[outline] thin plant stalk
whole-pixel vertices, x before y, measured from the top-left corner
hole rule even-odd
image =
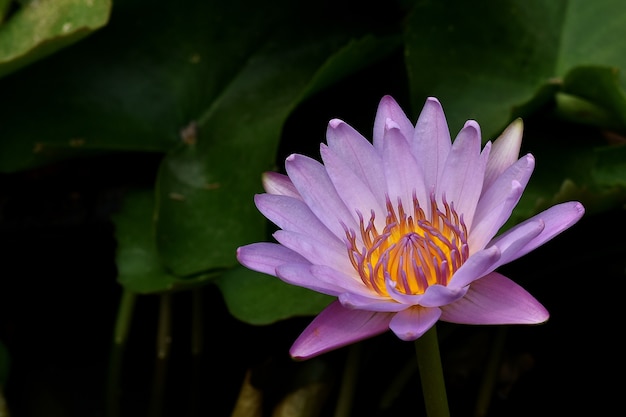
[[[427,417],[448,417],[450,416],[446,390],[439,348],[436,326],[433,326],[423,335],[415,341],[415,348],[423,395]]]
[[[136,294],[130,290],[124,289],[121,296],[114,330],[112,348],[111,346],[107,393],[107,417],[116,417],[120,415],[120,404],[121,390],[122,370],[123,354],[126,346],[136,300]]]
[[[361,351],[361,343],[354,343],[349,348],[343,375],[338,399],[335,410],[334,417],[349,417],[351,413],[358,374]]]
[[[160,295],[159,316],[157,335],[156,357],[150,410],[149,417],[159,417],[163,414],[165,394],[167,368],[168,360],[170,355],[171,337],[171,294],[165,293]]]
[[[483,417],[487,415],[497,377],[498,368],[501,362],[502,354],[505,345],[506,333],[506,327],[499,327],[496,331],[486,368],[478,395],[474,413],[474,417]]]

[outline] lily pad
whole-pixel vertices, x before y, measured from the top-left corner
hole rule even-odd
[[[318,313],[335,298],[300,287],[289,285],[274,277],[252,271],[240,266],[231,269],[215,281],[223,295],[226,304],[231,314],[238,319],[251,324],[260,325],[270,324],[280,320],[297,316],[310,316]]]
[[[111,8],[111,0],[51,0],[21,1],[15,12],[6,19],[5,17],[10,5],[9,1],[3,0],[0,4],[0,22],[4,20],[0,28],[0,78],[76,42],[106,25],[109,19]]]
[[[451,5],[435,1],[419,2],[408,20],[406,43],[408,73],[416,108],[421,108],[422,100],[429,95],[437,96],[443,103],[452,131],[457,132],[468,118],[480,122],[485,139],[494,138],[514,117],[527,115],[513,113],[514,109],[531,100],[546,85],[565,78],[570,71],[582,66],[594,65],[623,70],[626,66],[626,59],[621,42],[614,40],[626,38],[626,10],[620,0],[603,0],[592,2],[581,0],[534,1],[520,2],[509,0],[496,2],[483,1]],[[605,84],[606,89],[598,92],[609,97],[616,95],[615,90],[624,88],[626,81],[622,79],[618,86]],[[603,29],[590,31],[590,27]]]
[[[135,293],[144,294],[171,291],[192,288],[206,283],[213,275],[207,274],[187,279],[181,279],[170,273],[164,268],[157,252],[153,218],[154,214],[154,190],[136,190],[127,194],[122,210],[114,216],[115,234],[117,242],[116,262],[118,270],[118,282],[127,289]]]

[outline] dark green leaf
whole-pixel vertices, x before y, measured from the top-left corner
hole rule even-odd
[[[139,190],[129,193],[126,197],[123,207],[114,217],[115,231],[117,246],[116,262],[118,270],[118,282],[128,290],[138,293],[153,293],[194,287],[203,284],[213,276],[206,274],[189,279],[182,280],[165,270],[156,249],[154,230],[154,192],[150,190]]]
[[[615,40],[626,38],[626,8],[620,0],[603,0],[592,2],[581,0],[533,1],[521,2],[509,0],[496,2],[482,1],[468,3],[454,2],[420,1],[408,20],[406,44],[408,73],[416,108],[420,107],[424,98],[429,95],[437,96],[442,102],[453,132],[458,131],[466,119],[475,119],[480,123],[486,138],[490,139],[497,135],[514,116],[513,110],[532,100],[544,86],[564,77],[571,71],[581,66],[595,65],[622,70],[626,68],[626,57],[621,43]],[[596,85],[605,84],[601,94],[614,97],[626,84],[622,79],[619,85],[610,85],[601,80]]]
[[[176,275],[183,276],[217,268],[228,268],[235,264],[235,251],[238,246],[265,238],[265,221],[253,205],[253,195],[261,190],[261,173],[273,168],[282,126],[288,115],[305,95],[360,67],[367,52],[371,56],[379,56],[392,50],[396,40],[366,38],[362,41],[351,41],[344,37],[300,35],[296,32],[271,39],[252,56],[205,115],[197,121],[197,131],[190,129],[191,134],[186,143],[167,155],[160,171],[158,182],[158,214],[157,229],[158,247],[164,262]],[[359,55],[361,59],[353,61],[344,57]]]
[[[27,1],[22,2],[16,12],[12,14],[8,20],[2,22],[2,18],[9,5],[9,1],[4,0],[0,2],[0,64],[0,77],[4,76],[53,53],[81,39],[105,25],[108,21],[111,8],[111,0],[49,0]]]
[[[270,324],[280,320],[296,316],[305,316],[317,314],[333,300],[333,298],[307,289],[286,284],[277,278],[249,270],[240,266],[232,269],[215,281],[222,293],[230,313],[238,319],[251,324],[260,325]]]
[[[539,87],[555,75],[555,67],[558,58],[560,31],[564,23],[566,1],[534,1],[518,2],[509,0],[505,1],[450,2],[432,1],[420,1],[408,20],[406,41],[408,73],[416,109],[421,107],[426,96],[435,96],[441,100],[454,136],[468,119],[474,119],[478,121],[486,138],[492,138],[500,132],[510,120],[512,108],[532,99]]]

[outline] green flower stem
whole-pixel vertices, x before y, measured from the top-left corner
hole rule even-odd
[[[334,417],[349,417],[351,413],[359,366],[361,345],[360,342],[350,345],[342,379],[338,400],[335,409]]]
[[[113,337],[113,341],[110,355],[110,359],[107,392],[107,416],[111,417],[115,417],[119,416],[120,391],[122,363],[123,354],[128,336],[136,299],[136,294],[131,291],[124,289],[120,301]]]
[[[426,411],[428,417],[450,417],[444,378],[439,349],[436,327],[434,326],[422,336],[415,341],[415,348]]]

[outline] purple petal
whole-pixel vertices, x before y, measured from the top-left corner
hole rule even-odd
[[[583,216],[585,211],[583,206],[578,202],[566,202],[554,206],[540,213],[521,223],[494,239],[490,244],[501,247],[505,247],[511,245],[511,241],[520,238],[516,233],[516,229],[524,227],[528,223],[540,220],[546,225],[540,233],[525,245],[514,252],[508,251],[506,257],[501,260],[500,264],[504,264],[517,259],[545,243],[577,222]]]
[[[440,308],[428,308],[416,306],[395,314],[388,327],[402,340],[409,341],[415,340],[420,337],[436,323],[441,314]]]
[[[328,145],[331,150],[341,158],[354,174],[362,179],[367,184],[381,204],[385,205],[386,187],[381,157],[376,151],[371,143],[349,125],[338,119],[334,119],[329,122],[326,135]]]
[[[498,176],[516,162],[519,156],[521,146],[523,130],[523,120],[518,118],[511,123],[494,142],[492,148],[486,170],[483,188],[486,189],[493,183]]]
[[[492,242],[487,247],[498,247],[501,253],[501,256],[496,265],[496,268],[509,262],[514,258],[516,259],[519,251],[527,246],[526,245],[542,233],[545,228],[545,223],[541,218],[525,222],[511,229],[506,239],[500,240],[496,244]]]
[[[415,159],[412,155],[407,141],[403,136],[400,130],[396,128],[391,128],[386,131],[383,147],[383,161],[387,185],[388,195],[392,204],[396,205],[398,197],[400,197],[405,211],[411,214],[413,207],[413,194],[415,191],[418,201],[429,201],[421,170]],[[429,204],[424,204],[423,208],[427,216],[429,211]]]
[[[239,247],[237,250],[237,258],[240,263],[246,267],[253,270],[271,275],[276,276],[275,270],[279,266],[290,263],[297,263],[310,264],[307,260],[295,252],[278,244],[262,242]]]
[[[544,322],[549,318],[549,313],[536,299],[520,286],[506,277],[496,272],[492,273],[472,283],[465,297],[454,303],[442,308],[441,320],[454,323],[483,325],[494,324],[536,324]]]
[[[278,230],[272,235],[279,243],[304,257],[312,264],[328,266],[347,274],[354,273],[355,271],[347,255],[347,248],[335,239],[335,244],[331,245],[317,239],[316,235],[306,234],[283,230]]]
[[[364,216],[368,216],[372,210],[378,215],[374,218],[377,222],[376,226],[380,228],[384,227],[385,216],[386,212],[385,205],[385,200],[378,200],[372,192],[368,185],[359,177],[331,150],[327,146],[322,146],[320,151],[327,172],[335,188],[346,207],[358,209]]]
[[[339,301],[335,301],[320,313],[315,318],[293,344],[290,350],[290,355],[295,359],[304,360],[321,354],[380,334],[388,330],[393,313],[382,313],[360,310],[350,310],[340,305]]]
[[[383,298],[374,293],[368,296],[352,293],[344,293],[339,295],[339,300],[343,306],[347,308],[383,312],[397,312],[406,309],[408,306],[404,304],[398,303],[388,298]]]
[[[398,290],[395,282],[390,279],[385,279],[386,288],[392,299],[402,304],[410,306],[437,307],[453,302],[460,298],[465,294],[467,287],[455,288],[457,287],[448,287],[436,284],[429,286],[423,294],[407,294]]]
[[[468,287],[455,288],[438,285],[432,285],[427,288],[419,304],[424,307],[440,307],[451,303],[463,297],[467,291]]]
[[[392,97],[387,95],[382,98],[379,104],[374,124],[373,137],[373,146],[381,153],[383,148],[383,143],[387,125],[389,119],[395,123],[402,134],[407,140],[413,137],[414,127],[413,125],[396,101]]]
[[[477,206],[469,239],[471,247],[480,248],[485,246],[509,218],[529,180],[535,165],[534,157],[528,154],[512,165],[494,181],[488,190],[484,190]]]
[[[418,162],[424,174],[424,181],[428,192],[437,188],[437,180],[441,175],[443,171],[445,163],[451,148],[451,139],[446,119],[440,102],[435,98],[432,97],[427,99],[416,124],[413,138],[411,142],[412,153]]]
[[[443,194],[449,203],[453,203],[457,213],[462,215],[465,223],[470,231],[477,203],[481,194],[486,160],[481,155],[481,146],[480,129],[477,123],[473,121],[468,121],[455,139],[445,164],[444,169],[438,181],[437,197],[439,203]]]
[[[300,264],[282,264],[276,268],[276,276],[290,284],[299,286],[329,295],[336,296],[348,292],[367,296],[372,294],[371,290],[364,285],[359,279],[345,274],[332,268],[320,265]]]
[[[468,245],[475,250],[479,250],[485,247],[506,221],[511,215],[512,211],[517,204],[523,192],[522,186],[516,181],[512,181],[507,192],[502,191],[498,201],[491,201],[488,208],[486,205],[479,215],[474,218],[475,224],[469,232],[468,241]]]
[[[264,188],[267,193],[287,196],[299,199],[302,199],[300,195],[290,179],[286,175],[274,172],[265,172],[262,177],[262,183]]]
[[[320,219],[333,234],[341,239],[345,238],[345,231],[342,224],[357,231],[356,212],[350,212],[338,195],[323,165],[311,158],[301,155],[293,154],[287,158],[285,165],[288,174],[305,202],[316,216]]]
[[[312,212],[308,206],[301,200],[282,195],[264,194],[255,195],[255,204],[261,213],[280,228],[284,230],[308,234],[314,234],[315,238],[327,246],[337,248],[345,252],[345,244],[326,228]]]
[[[467,261],[454,273],[447,287],[454,288],[462,288],[479,278],[494,270],[497,266],[501,255],[500,248],[493,246],[470,255]]]

